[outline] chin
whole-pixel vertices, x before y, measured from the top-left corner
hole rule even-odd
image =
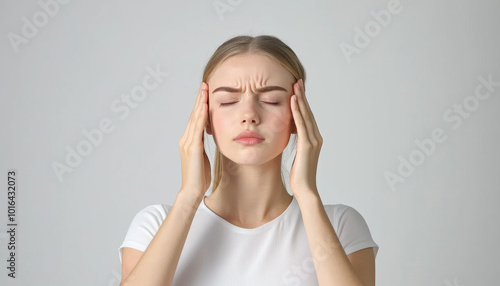
[[[226,155],[225,153],[221,152],[227,159],[237,164],[242,165],[248,165],[255,166],[262,165],[266,163],[280,155],[283,150],[280,152],[266,152],[262,150],[254,149],[250,149],[242,150],[237,152],[233,151]]]

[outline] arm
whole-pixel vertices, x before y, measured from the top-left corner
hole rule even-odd
[[[365,251],[359,251],[347,256],[328,217],[316,187],[316,169],[323,140],[311,110],[305,96],[305,88],[301,78],[293,85],[294,93],[291,98],[291,109],[295,125],[294,131],[298,135],[297,150],[290,173],[290,185],[300,207],[319,283],[323,286],[371,286],[375,284],[374,261],[374,253],[369,254]]]
[[[178,195],[172,208],[153,239],[144,253],[133,249],[127,248],[123,250],[122,267],[122,281],[120,285],[126,286],[139,285],[143,286],[152,285],[171,285],[186,238],[194,216],[202,198],[193,199],[187,196],[183,196],[182,190]]]
[[[370,286],[375,286],[375,255],[372,247],[367,248],[363,249],[350,254],[347,256],[351,264],[365,285]]]
[[[353,253],[347,256],[329,219],[319,196],[316,192],[312,191],[307,195],[303,195],[297,199],[300,206],[307,235],[319,283],[319,285],[340,285],[345,286],[349,285],[370,286],[375,285],[375,260],[372,248],[367,248]]]
[[[138,285],[143,286],[168,286],[172,284],[176,268],[192,222],[198,208],[210,184],[211,179],[210,168],[210,163],[204,149],[203,142],[203,133],[208,114],[208,85],[202,83],[195,105],[190,117],[185,131],[179,142],[182,170],[182,186],[170,211],[147,248],[143,254],[130,249],[123,252],[122,264],[123,272],[121,286],[128,286]]]

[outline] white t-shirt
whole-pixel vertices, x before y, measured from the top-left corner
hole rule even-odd
[[[238,227],[228,222],[209,209],[202,200],[193,220],[174,276],[173,286],[194,286],[203,285],[230,286],[300,285],[318,285],[312,256],[298,203],[294,196],[292,202],[282,214],[273,220],[257,228],[249,229]],[[354,208],[340,204],[324,206],[337,235],[347,255],[362,249],[373,247],[375,257],[379,248],[372,238],[368,227],[364,219]],[[160,204],[147,206],[137,214],[131,223],[124,241],[119,250],[120,262],[122,259],[122,247],[128,247],[144,252],[167,216],[172,206]],[[329,250],[325,247],[317,256],[326,255]]]

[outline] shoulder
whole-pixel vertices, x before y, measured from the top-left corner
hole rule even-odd
[[[347,254],[348,254],[367,247],[373,247],[376,256],[379,247],[374,241],[368,226],[363,216],[354,208],[350,206],[342,204],[326,204],[324,207],[333,227],[339,238]]]
[[[161,204],[156,204],[145,207],[136,213],[129,226],[124,242],[121,247],[131,247],[139,250],[143,252],[156,233],[167,216],[172,206]]]
[[[326,212],[330,219],[331,220],[339,221],[344,220],[350,217],[362,217],[360,213],[354,208],[348,205],[340,204],[325,204],[324,207]]]
[[[323,206],[332,224],[336,230],[341,231],[347,227],[354,227],[356,226],[367,227],[366,222],[362,215],[354,208],[348,205],[340,204],[327,204]]]
[[[159,221],[163,222],[165,219],[172,206],[164,204],[154,204],[145,207],[138,212],[137,213],[134,218],[134,220],[139,219],[145,219],[150,220]]]
[[[135,229],[140,229],[143,231],[148,232],[154,235],[163,222],[166,218],[171,208],[171,205],[161,204],[150,205],[145,207],[138,212],[134,217],[132,221],[130,226],[130,230]]]
[[[172,206],[165,204],[154,204],[147,206],[142,209],[137,213],[140,214],[147,214],[158,215],[167,214],[170,210],[172,207]]]

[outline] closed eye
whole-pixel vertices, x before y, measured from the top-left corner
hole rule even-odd
[[[227,106],[237,103],[235,102],[229,102],[225,103],[220,103],[220,106]],[[270,105],[278,105],[281,103],[279,102],[262,102]]]

